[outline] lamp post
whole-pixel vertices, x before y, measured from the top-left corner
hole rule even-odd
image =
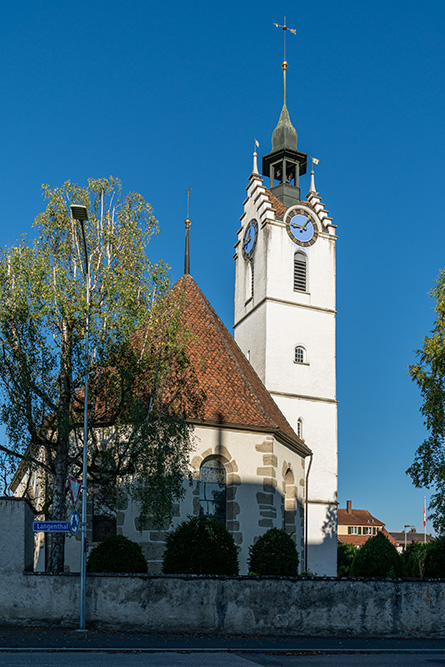
[[[404,528],[404,534],[405,532],[404,539],[404,549],[406,552],[407,544],[407,528],[414,528],[414,526],[410,525],[405,525]]]
[[[86,531],[87,527],[87,448],[88,426],[88,379],[89,357],[89,298],[90,284],[88,255],[84,224],[88,218],[87,207],[80,205],[71,205],[71,212],[73,219],[78,221],[81,225],[85,259],[86,301],[85,351],[85,371],[84,418],[83,455],[82,490],[82,510],[81,533],[81,566],[80,605],[80,625],[79,630],[85,630],[86,594],[86,567],[87,545]]]

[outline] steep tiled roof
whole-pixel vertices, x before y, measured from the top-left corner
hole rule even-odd
[[[274,210],[277,218],[281,218],[281,217],[285,212],[288,208],[281,202],[278,199],[269,189],[265,189],[265,191],[268,196]]]
[[[371,515],[369,511],[356,509],[352,510],[349,514],[346,509],[342,509],[338,508],[338,525],[365,525],[384,526],[385,524],[377,519]]]
[[[184,300],[184,315],[192,334],[187,344],[189,357],[193,364],[200,385],[206,395],[203,411],[203,421],[264,430],[293,441],[294,445],[308,455],[310,451],[299,439],[256,373],[194,280],[190,275],[183,275],[172,288],[180,291]]]

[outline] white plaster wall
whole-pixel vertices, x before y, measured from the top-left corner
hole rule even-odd
[[[318,574],[336,574],[336,540],[322,539],[331,523],[331,515],[337,499],[337,439],[335,289],[336,279],[335,256],[335,236],[323,231],[321,223],[319,237],[311,247],[301,248],[308,258],[308,293],[293,291],[293,263],[295,251],[301,250],[289,237],[284,223],[269,214],[263,217],[253,261],[262,268],[262,281],[255,293],[252,314],[245,318],[250,311],[241,302],[240,294],[243,283],[238,282],[246,268],[241,252],[237,252],[235,294],[235,339],[245,354],[250,349],[250,360],[291,425],[297,431],[297,419],[302,417],[305,443],[314,451],[310,476],[309,501],[321,503],[309,518],[310,569]],[[258,194],[262,190],[255,178],[249,185],[242,226],[237,237],[242,240],[245,227],[252,218],[261,219]],[[306,364],[295,364],[294,351],[299,344],[306,349]],[[255,355],[251,353],[254,340]]]

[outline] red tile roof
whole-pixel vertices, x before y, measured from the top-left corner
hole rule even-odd
[[[203,419],[198,421],[221,423],[272,432],[278,437],[289,441],[305,455],[311,452],[298,437],[286,419],[254,370],[194,280],[190,275],[184,275],[174,285],[173,290],[181,290],[184,300],[184,313],[192,334],[187,344],[189,357],[193,364],[201,387],[206,395],[203,411]]]
[[[278,199],[269,189],[266,189],[266,193],[268,196],[273,208],[274,208],[276,216],[279,218],[284,214],[287,209],[287,207],[281,202]]]
[[[338,525],[365,525],[384,526],[385,524],[377,519],[371,515],[369,511],[365,510],[354,509],[351,513],[348,513],[346,509],[342,509],[338,508]]]

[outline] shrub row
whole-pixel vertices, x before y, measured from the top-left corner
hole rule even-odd
[[[193,517],[181,524],[167,537],[163,563],[163,573],[168,574],[202,574],[237,575],[239,570],[238,563],[238,551],[232,536],[221,522],[213,518]],[[298,555],[294,540],[283,530],[274,528],[269,530],[249,548],[249,568],[253,574],[268,575],[298,576]],[[87,571],[106,573],[116,572],[147,573],[147,564],[139,545],[122,536],[111,536],[93,549],[87,563]]]
[[[352,576],[406,578],[445,578],[445,537],[439,538],[430,543],[411,543],[403,553],[399,554],[396,548],[381,531],[377,535],[367,540],[360,550],[349,544],[338,544],[338,567],[337,571],[339,577]]]

